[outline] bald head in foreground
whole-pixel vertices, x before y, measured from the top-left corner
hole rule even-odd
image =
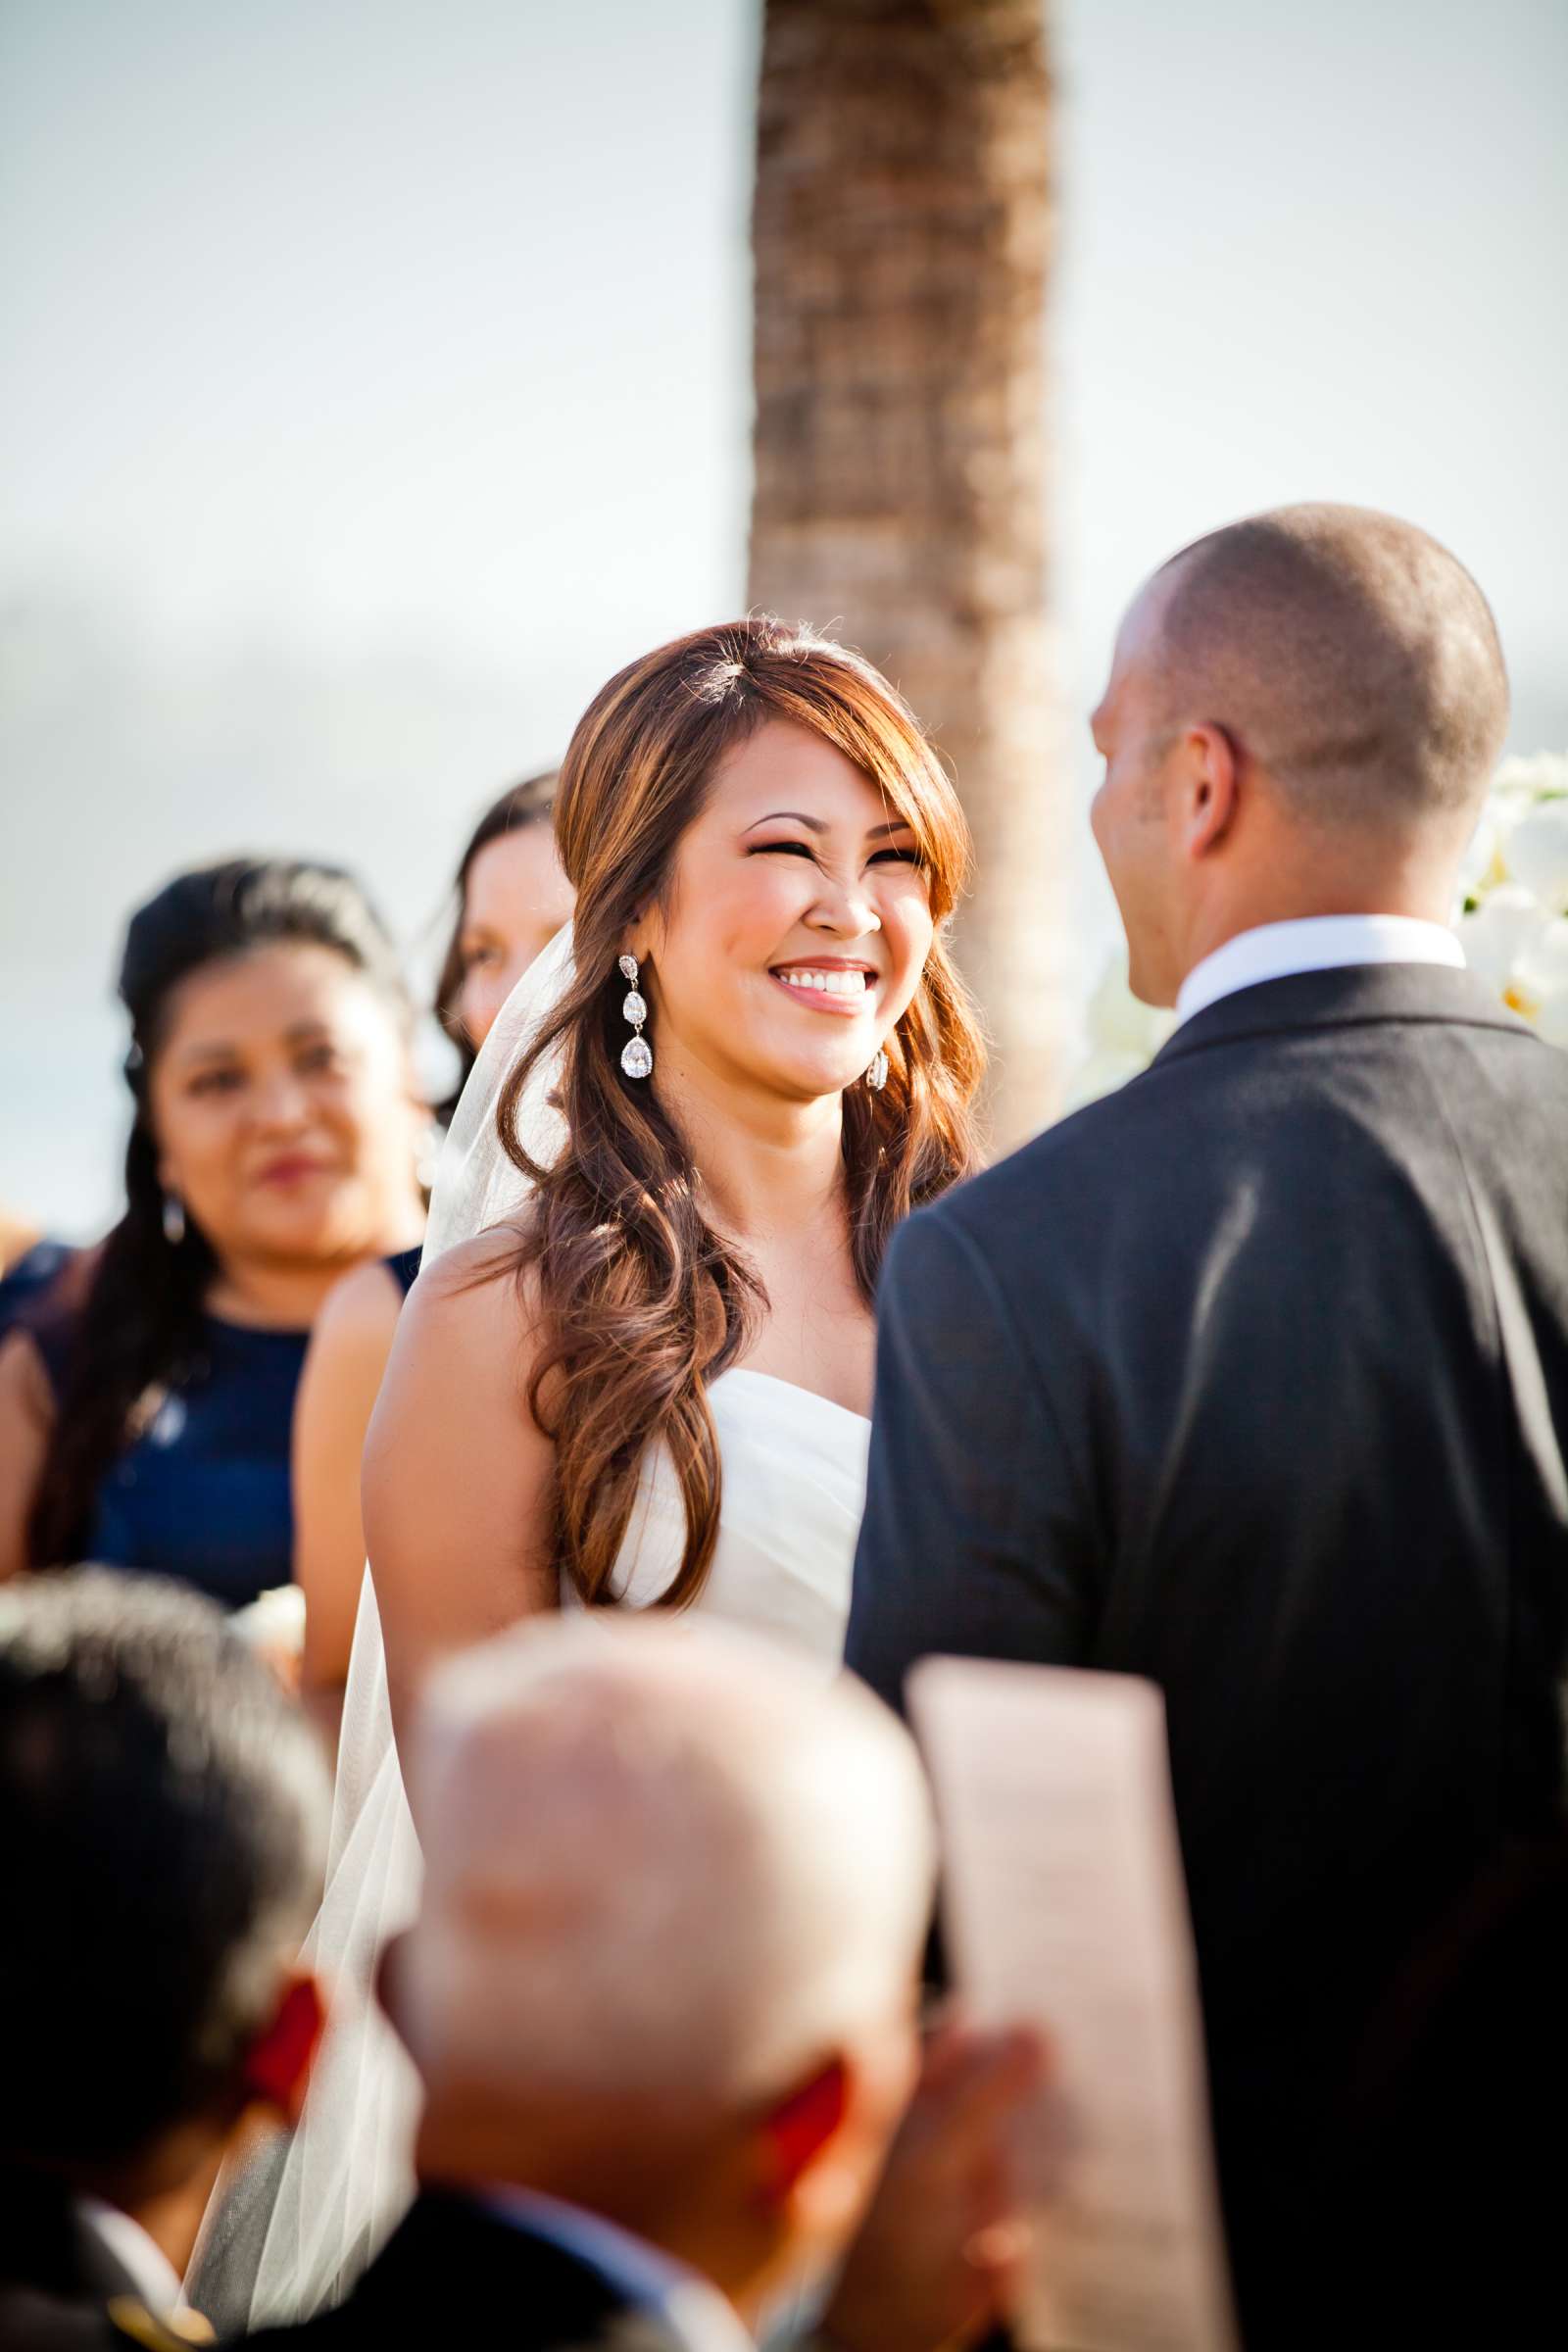
[[[933,1838],[923,1777],[906,1733],[875,1699],[851,1682],[824,1688],[811,1670],[742,1638],[678,1620],[574,1619],[502,1638],[439,1674],[424,1705],[413,1770],[428,1858],[421,1917],[395,1957],[394,2017],[427,2086],[416,2167],[424,2179],[519,2180],[607,2217],[678,2257],[749,2307],[786,2271],[830,2261],[857,2222],[914,2078],[918,1962],[933,1887]]]
[[[911,1742],[895,1716],[848,1677],[825,1688],[813,1667],[710,1623],[629,1612],[537,1620],[445,1665],[425,1686],[408,1766],[427,1863],[419,1919],[386,1955],[381,1996],[419,2069],[426,2095],[416,2160],[423,2193],[344,2306],[296,2330],[248,2340],[301,2352],[317,2328],[337,2352],[398,2340],[503,2339],[537,2352],[636,2338],[647,2352],[733,2352],[762,2306],[850,2256],[829,2316],[843,2352],[926,2352],[980,2331],[995,2314],[1010,2254],[992,2243],[1005,2191],[999,2124],[1034,2081],[1029,2055],[1001,2037],[943,2045],[940,2083],[922,2086],[911,2152],[888,2151],[917,2080],[917,1981],[932,1893],[934,1841],[925,1783]]]
[[[1151,1068],[901,1229],[883,1280],[868,1504],[857,1564],[848,1662],[895,1704],[913,1659],[938,1650],[1131,1670],[1162,1685],[1204,1996],[1222,2181],[1248,2352],[1321,2339],[1306,2283],[1332,2294],[1337,2097],[1366,2019],[1408,1947],[1500,1847],[1554,1817],[1562,1769],[1555,1688],[1563,1663],[1568,1519],[1568,1065],[1470,976],[1450,927],[1459,865],[1507,725],[1506,672],[1487,600],[1459,561],[1415,525],[1355,508],[1304,505],[1226,526],[1163,563],[1131,604],[1093,727],[1105,766],[1093,823],[1127,931],[1133,988],[1180,1024]]]

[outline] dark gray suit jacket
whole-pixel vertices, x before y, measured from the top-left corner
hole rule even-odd
[[[1147,1073],[909,1221],[895,1241],[884,1279],[868,1503],[856,1569],[847,1661],[895,1704],[912,1660],[939,1651],[1129,1670],[1161,1685],[1205,2001],[1222,2174],[1239,2264],[1263,2251],[1270,2229],[1250,2219],[1259,2169],[1291,2205],[1355,2039],[1394,1965],[1452,1892],[1513,1835],[1535,1833],[1557,1815],[1563,1773],[1558,1703],[1568,1575],[1568,1064],[1460,970],[1360,966],[1259,984],[1216,1003],[1181,1029]]]

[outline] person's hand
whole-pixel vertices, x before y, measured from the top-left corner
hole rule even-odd
[[[940,2028],[927,2045],[919,2085],[893,2144],[883,2176],[821,2323],[822,2333],[844,2352],[938,2352],[939,2347],[970,2343],[1009,2311],[1020,2284],[1026,2233],[1016,2207],[1007,2148],[1010,2120],[1042,2082],[1046,2057],[1037,2036],[1025,2031],[982,2033],[952,2022]]]

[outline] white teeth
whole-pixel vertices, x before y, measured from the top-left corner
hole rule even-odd
[[[863,970],[830,970],[808,969],[783,969],[778,976],[788,985],[799,988],[808,988],[845,997],[865,995],[868,977]]]

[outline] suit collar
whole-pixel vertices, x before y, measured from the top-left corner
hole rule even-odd
[[[353,2299],[371,2328],[414,2329],[445,2325],[460,2308],[466,2314],[512,2315],[508,2337],[521,2347],[575,2345],[603,2352],[734,2352],[751,2344],[727,2304],[710,2289],[725,2325],[714,2324],[706,2298],[676,2297],[661,2309],[633,2302],[603,2269],[561,2242],[460,2191],[425,2189],[361,2281]]]
[[[598,2272],[629,2304],[659,2315],[677,2333],[715,2351],[748,2352],[751,2341],[734,2311],[712,2283],[670,2255],[598,2214],[536,2191],[497,2187],[485,2193],[484,2205],[511,2228],[549,2242]]]
[[[80,2197],[75,2208],[78,2230],[91,2257],[92,2273],[106,2296],[129,2290],[153,2312],[172,2313],[180,2301],[181,2282],[172,2264],[146,2230],[128,2213],[93,2197]]]
[[[1383,963],[1322,969],[1260,982],[1222,997],[1192,1016],[1167,1042],[1155,1059],[1155,1067],[1215,1045],[1316,1028],[1414,1021],[1480,1026],[1529,1035],[1528,1029],[1473,972],[1437,965]]]

